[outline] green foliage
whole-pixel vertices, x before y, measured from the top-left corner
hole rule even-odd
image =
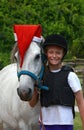
[[[10,52],[14,44],[13,29],[13,25],[16,24],[41,24],[43,29],[43,35],[45,38],[48,34],[55,33],[59,33],[65,36],[67,40],[69,47],[68,57],[76,56],[77,57],[83,58],[84,56],[83,45],[84,47],[84,10],[84,4],[83,0],[69,0],[71,1],[63,0],[40,0],[1,0],[0,5],[0,52],[3,53],[4,53],[4,49],[6,54],[9,55]],[[9,63],[8,60],[9,60],[7,55],[7,64]],[[2,62],[4,62],[3,60],[2,58]],[[5,63],[2,64],[5,65]]]
[[[83,57],[84,59],[83,47],[84,49],[84,43],[82,42],[84,42],[81,37],[81,39],[76,38],[78,39],[73,40],[72,50],[72,54],[77,56],[78,58]]]
[[[82,130],[82,124],[79,112],[76,112],[76,116],[74,122],[74,130]]]
[[[0,53],[0,69],[1,69],[5,66],[10,63],[10,53]]]

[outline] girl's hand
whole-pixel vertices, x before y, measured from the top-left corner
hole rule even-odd
[[[39,99],[39,92],[38,88],[35,87],[33,96],[31,100],[29,102],[30,106],[33,107],[36,105]]]

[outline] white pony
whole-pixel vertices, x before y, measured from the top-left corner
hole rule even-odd
[[[7,66],[3,68],[0,72],[0,120],[3,124],[3,126],[4,130],[17,130],[15,129],[24,130],[38,130],[39,128],[38,122],[40,109],[40,105],[39,102],[37,103],[35,107],[31,107],[28,102],[32,97],[34,90],[35,79],[36,80],[38,81],[38,76],[40,72],[42,69],[41,51],[41,49],[36,42],[32,41],[30,45],[30,46],[26,52],[23,63],[22,68],[19,67],[19,54],[17,51],[15,55],[17,60],[17,63],[14,63]],[[18,71],[18,77],[17,76],[17,69]],[[19,76],[20,80],[19,82],[18,79],[18,78]],[[17,93],[18,90],[18,94]],[[19,96],[17,95],[19,94]]]

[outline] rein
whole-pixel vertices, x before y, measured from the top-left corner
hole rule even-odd
[[[41,70],[38,76],[37,76],[33,73],[29,71],[25,70],[23,70],[19,72],[17,72],[18,79],[20,79],[20,76],[23,75],[27,75],[34,79],[36,81],[37,85],[38,88],[41,89],[47,90],[50,89],[46,86],[43,86],[42,83],[41,83],[44,72],[44,64],[41,68]]]

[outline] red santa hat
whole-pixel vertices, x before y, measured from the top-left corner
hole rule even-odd
[[[41,25],[14,25],[14,31],[15,41],[17,41],[18,45],[19,52],[20,56],[20,67],[22,67],[24,57],[25,53],[29,47],[29,46],[32,41],[39,42],[40,44],[41,40],[41,36],[42,30]]]

